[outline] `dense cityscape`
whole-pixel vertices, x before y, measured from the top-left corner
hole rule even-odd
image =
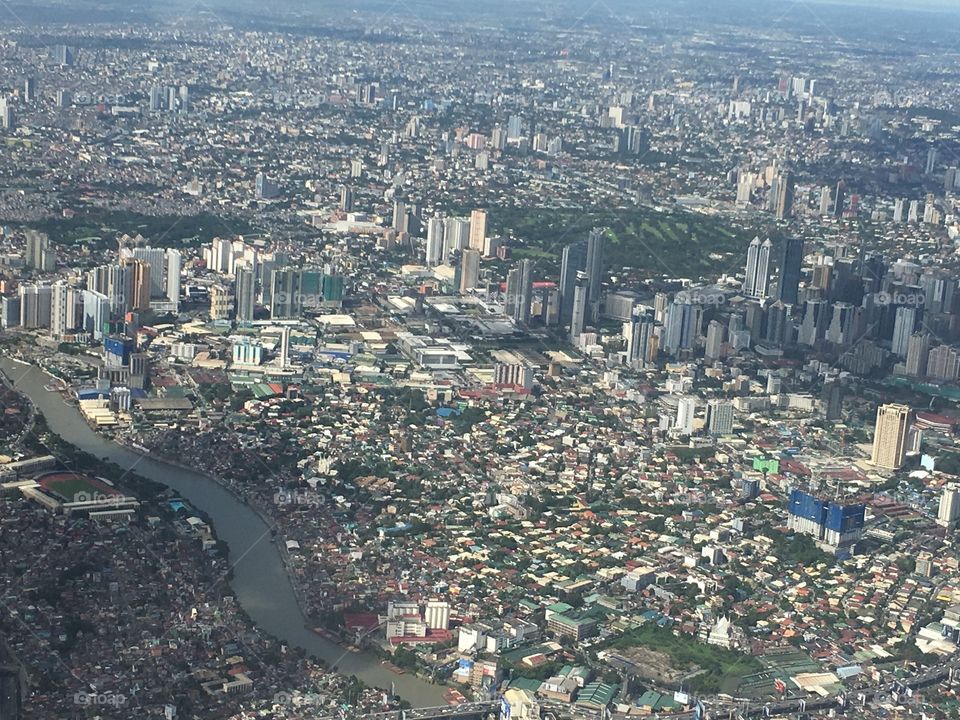
[[[367,0],[350,4],[140,3],[48,3],[0,5],[0,398],[0,718],[328,719],[917,718],[960,718],[960,410],[960,46],[957,7],[685,0],[667,5],[619,2],[499,3]]]

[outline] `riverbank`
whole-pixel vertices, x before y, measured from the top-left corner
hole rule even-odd
[[[77,448],[172,489],[209,517],[218,538],[230,547],[233,576],[229,581],[238,601],[256,626],[266,633],[321,659],[345,675],[355,675],[366,684],[388,690],[393,687],[396,693],[416,707],[443,705],[445,687],[429,683],[409,674],[397,675],[382,665],[379,657],[369,652],[352,652],[312,631],[305,616],[278,543],[270,542],[272,523],[265,521],[260,511],[241,498],[234,490],[205,474],[181,464],[171,464],[151,453],[146,454],[105,438],[90,428],[76,407],[66,402],[60,393],[45,390],[53,378],[39,368],[6,358],[0,358],[0,369],[45,417],[51,430]]]

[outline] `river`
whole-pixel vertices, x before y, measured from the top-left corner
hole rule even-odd
[[[211,518],[218,538],[228,543],[234,572],[231,586],[239,603],[258,627],[273,636],[324,660],[344,674],[355,675],[369,685],[387,689],[394,683],[396,692],[415,707],[445,705],[442,688],[409,674],[397,675],[381,664],[377,656],[364,652],[350,652],[308,630],[276,545],[270,542],[270,528],[256,512],[208,476],[156,460],[103,437],[90,428],[75,407],[65,402],[59,393],[45,390],[44,386],[58,382],[40,369],[8,358],[0,358],[0,369],[44,416],[49,427],[66,441],[98,458],[104,458],[149,479],[170,487]]]

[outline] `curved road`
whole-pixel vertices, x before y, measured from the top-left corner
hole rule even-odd
[[[234,574],[231,585],[240,604],[259,628],[277,638],[325,660],[344,674],[355,675],[369,685],[389,689],[393,683],[398,694],[414,706],[428,707],[444,705],[443,688],[423,681],[411,675],[397,675],[382,665],[377,657],[369,653],[348,651],[308,630],[276,545],[270,542],[270,528],[257,513],[208,476],[150,458],[102,437],[89,427],[76,408],[66,403],[59,393],[45,390],[44,386],[58,381],[38,368],[7,358],[0,358],[0,370],[43,414],[50,428],[66,441],[99,458],[104,458],[149,479],[169,486],[212,519],[217,537],[228,543]]]

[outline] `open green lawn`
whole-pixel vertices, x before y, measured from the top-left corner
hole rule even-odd
[[[611,211],[599,210],[493,210],[490,215],[493,232],[516,237],[516,241],[511,244],[512,257],[516,259],[531,258],[541,274],[556,276],[559,272],[563,247],[573,242],[585,239],[592,227],[609,227],[606,255],[606,264],[613,273],[627,267],[645,277],[712,277],[729,265],[737,267],[740,257],[745,255],[751,235],[729,225],[720,219],[686,212],[660,212],[647,208]],[[711,254],[718,255],[723,259],[711,258]]]

